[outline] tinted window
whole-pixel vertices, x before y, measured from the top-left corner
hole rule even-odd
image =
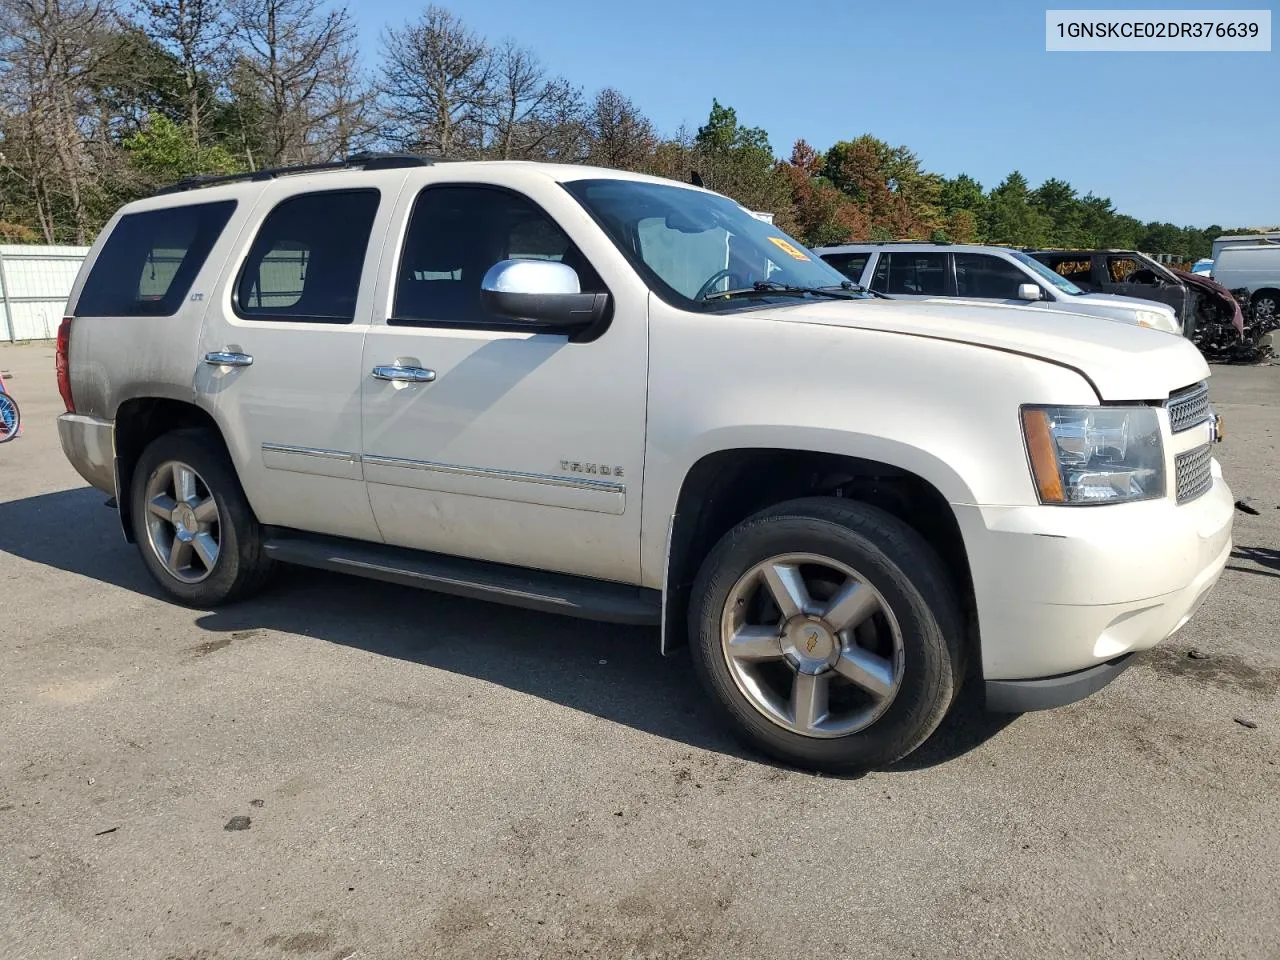
[[[280,202],[264,220],[242,269],[237,288],[237,310],[245,318],[317,322],[349,322],[353,321],[366,252],[379,201],[377,189],[303,194]]]
[[[958,296],[965,297],[1001,299],[1016,299],[1019,285],[1033,281],[1023,271],[1013,264],[996,256],[980,254],[954,253]]]
[[[945,271],[945,254],[920,252],[896,252],[884,255],[888,262],[887,285],[883,292],[887,294],[941,296],[946,294]]]
[[[859,282],[871,254],[863,253],[828,254],[823,257],[826,262],[854,282]]]
[[[889,260],[888,255],[881,255],[878,259],[871,284],[871,290],[884,294],[887,290],[888,282]]]
[[[400,263],[392,323],[430,322],[453,325],[506,323],[483,310],[480,303],[480,287],[484,274],[495,264],[506,259],[543,259],[563,262],[576,270],[582,292],[603,292],[605,288],[598,275],[557,224],[527,198],[503,190],[481,187],[427,187],[418,197],[410,219]]]
[[[1108,277],[1111,283],[1131,282],[1130,278],[1139,268],[1138,261],[1131,257],[1120,257],[1112,256],[1107,258]]]
[[[177,312],[213,246],[235,208],[235,200],[189,205],[126,215],[121,218],[109,236],[91,270],[76,306],[76,316],[171,316]]]

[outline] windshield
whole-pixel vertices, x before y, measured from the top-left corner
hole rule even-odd
[[[771,224],[757,218],[730,199],[696,189],[620,179],[574,180],[563,185],[588,210],[656,292],[672,303],[702,309],[742,302],[716,294],[752,289],[756,283],[779,287],[837,288],[848,279]],[[769,291],[759,290],[760,297],[768,297]]]
[[[1009,251],[1011,255],[1027,266],[1064,293],[1074,296],[1084,295],[1084,291],[1072,282],[1037,260],[1019,251]]]

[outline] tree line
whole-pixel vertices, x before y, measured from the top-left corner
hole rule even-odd
[[[1116,211],[1109,199],[1079,192],[1064,180],[1050,179],[1034,189],[1017,170],[989,190],[967,174],[951,178],[925,171],[912,151],[865,134],[820,151],[801,140],[780,160],[763,129],[740,124],[734,109],[715,101],[704,125],[661,134],[633,101],[612,87],[589,93],[548,68],[535,53],[512,40],[490,43],[449,10],[435,6],[382,32],[376,63],[366,68],[358,53],[356,28],[347,10],[315,0],[0,0],[0,241],[87,244],[119,205],[184,177],[335,160],[365,149],[401,150],[447,159],[495,158],[587,163],[687,180],[695,170],[703,183],[754,210],[772,212],[779,226],[813,246],[853,240],[910,238],[1019,245],[1135,248],[1189,260],[1205,255],[1223,228],[1144,223]]]

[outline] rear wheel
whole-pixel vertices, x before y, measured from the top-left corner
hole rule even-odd
[[[165,592],[185,605],[210,607],[245,597],[261,588],[275,567],[263,551],[260,528],[217,437],[202,429],[163,434],[147,447],[134,469],[131,502],[134,532],[145,566]]]
[[[816,497],[782,504],[744,522],[724,537],[707,558],[699,574],[690,615],[696,671],[739,737],[752,746],[796,766],[839,772],[865,769],[890,763],[912,752],[937,728],[957,694],[963,676],[961,618],[946,572],[934,552],[914,530],[890,515],[866,504]]]

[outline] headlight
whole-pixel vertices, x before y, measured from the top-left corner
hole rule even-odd
[[[1166,332],[1172,332],[1176,327],[1176,321],[1167,314],[1154,311],[1138,310],[1137,315],[1137,325],[1148,327]]]
[[[1165,472],[1162,442],[1156,409],[1145,406],[1089,407],[1057,407],[1023,406],[1022,415],[1024,437],[1040,501],[1047,504],[1103,504],[1155,498],[1165,496]]]

